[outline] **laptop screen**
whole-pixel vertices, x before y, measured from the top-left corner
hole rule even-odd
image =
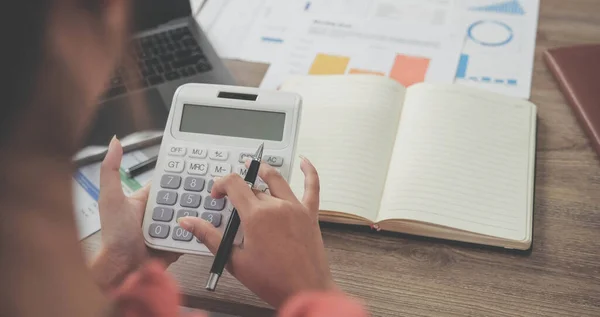
[[[135,0],[133,8],[134,18],[134,32],[137,32],[153,28],[177,18],[186,17],[191,15],[191,9],[190,0]]]

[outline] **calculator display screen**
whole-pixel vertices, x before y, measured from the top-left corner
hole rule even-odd
[[[229,108],[184,104],[180,130],[182,132],[204,134],[246,138],[276,141],[282,141],[283,137],[285,121],[285,113]]]

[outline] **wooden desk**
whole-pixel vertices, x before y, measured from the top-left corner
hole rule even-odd
[[[539,127],[533,251],[528,255],[400,236],[385,236],[368,232],[359,232],[345,228],[326,228],[323,232],[333,274],[339,285],[350,294],[363,299],[374,316],[465,316],[469,315],[504,316],[600,316],[600,161],[591,148],[542,59],[544,49],[556,46],[600,42],[600,0],[542,0],[537,45],[532,99],[539,107]],[[264,303],[228,275],[222,280],[216,293],[207,293],[203,287],[212,259],[186,256],[169,269],[180,282],[188,306],[248,316],[263,316],[273,314]],[[258,86],[267,66],[231,61],[227,64],[244,85]],[[99,244],[99,236],[95,235],[83,243],[87,251],[94,252]]]

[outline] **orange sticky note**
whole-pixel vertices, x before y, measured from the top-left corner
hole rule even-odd
[[[424,82],[425,78],[430,62],[429,58],[401,55],[400,54],[396,56],[394,64],[389,76],[399,82],[406,87],[408,87],[416,83]]]

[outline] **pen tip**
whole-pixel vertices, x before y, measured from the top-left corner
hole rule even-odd
[[[255,159],[256,160],[260,162],[262,159],[264,148],[264,143],[262,143],[259,147],[254,157]]]

